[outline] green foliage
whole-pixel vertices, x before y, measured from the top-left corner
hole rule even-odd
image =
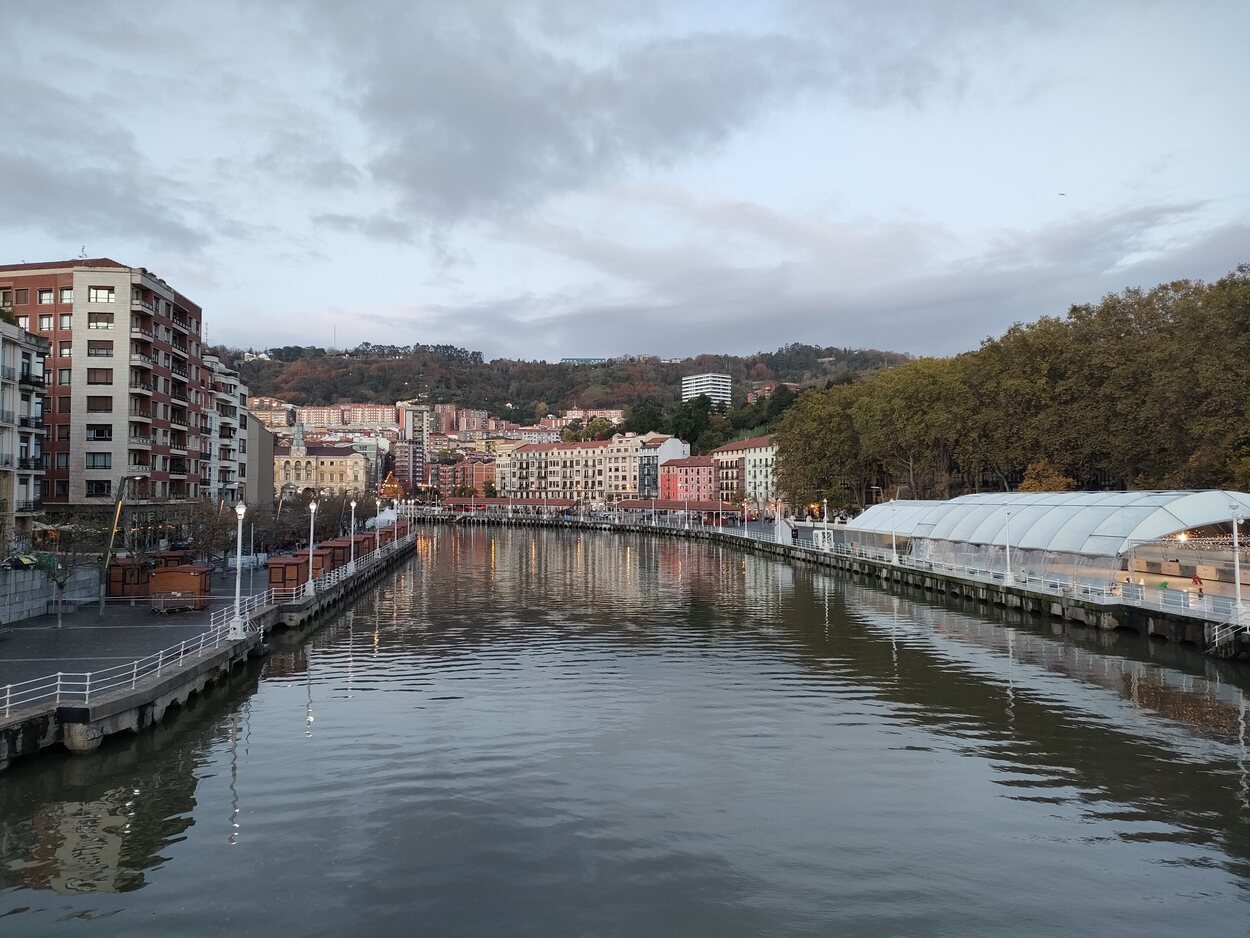
[[[242,353],[228,349],[216,350],[223,358],[237,363],[242,379],[255,395],[273,396],[298,404],[325,404],[343,401],[386,402],[422,397],[434,402],[454,402],[522,422],[538,419],[560,408],[617,406],[631,408],[628,429],[638,432],[660,429],[656,414],[678,403],[681,377],[698,371],[728,373],[741,390],[752,380],[778,380],[809,384],[846,380],[850,376],[899,364],[907,358],[896,353],[830,348],[793,344],[773,352],[742,357],[705,355],[679,362],[663,362],[653,357],[614,359],[599,365],[577,365],[500,359],[485,363],[480,353],[448,346],[382,346],[366,343],[348,352],[332,353],[320,348],[292,346],[267,350],[272,360],[242,361]],[[785,409],[787,393],[778,392],[782,399],[758,409],[738,431],[767,424]]]
[[[985,341],[978,351],[948,359],[922,359],[851,382],[804,393],[782,417],[777,431],[779,483],[798,502],[827,497],[864,505],[873,486],[896,487],[901,497],[945,497],[983,488],[1008,489],[1026,477],[1032,490],[1163,487],[1170,488],[1246,487],[1250,479],[1250,295],[1250,265],[1210,285],[1185,281],[1107,296],[1097,305],[1075,306],[1065,318],[1046,317]]]

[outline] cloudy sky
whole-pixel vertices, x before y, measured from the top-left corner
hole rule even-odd
[[[693,2],[640,0],[199,2],[0,2],[0,39],[6,52],[0,96],[1,257],[8,263],[101,255],[153,270],[204,306],[209,341],[238,345],[452,342],[500,357],[748,352],[794,341],[942,354],[965,350],[1008,326],[1125,288],[1179,278],[1215,278],[1250,258],[1250,55],[1250,5],[1243,0],[1026,2],[1012,0]]]

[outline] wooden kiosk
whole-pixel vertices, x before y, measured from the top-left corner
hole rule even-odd
[[[161,567],[151,572],[149,580],[149,596],[152,611],[162,613],[204,609],[208,606],[211,592],[211,567],[199,565],[184,564],[176,566]]]

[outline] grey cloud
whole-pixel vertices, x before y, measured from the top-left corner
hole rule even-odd
[[[375,241],[408,242],[412,237],[412,229],[407,223],[382,215],[369,215],[365,216],[329,213],[312,216],[313,223],[341,232],[350,232],[359,233]]]

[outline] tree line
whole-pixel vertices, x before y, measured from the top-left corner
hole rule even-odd
[[[859,506],[881,497],[944,498],[979,490],[1033,489],[1250,488],[1250,265],[1244,265],[1215,283],[1181,281],[1109,295],[1099,303],[1073,306],[1066,315],[1017,325],[971,352],[950,358],[924,358],[823,390],[806,391],[782,417],[777,430],[779,486],[798,504],[826,497],[840,507]]]

